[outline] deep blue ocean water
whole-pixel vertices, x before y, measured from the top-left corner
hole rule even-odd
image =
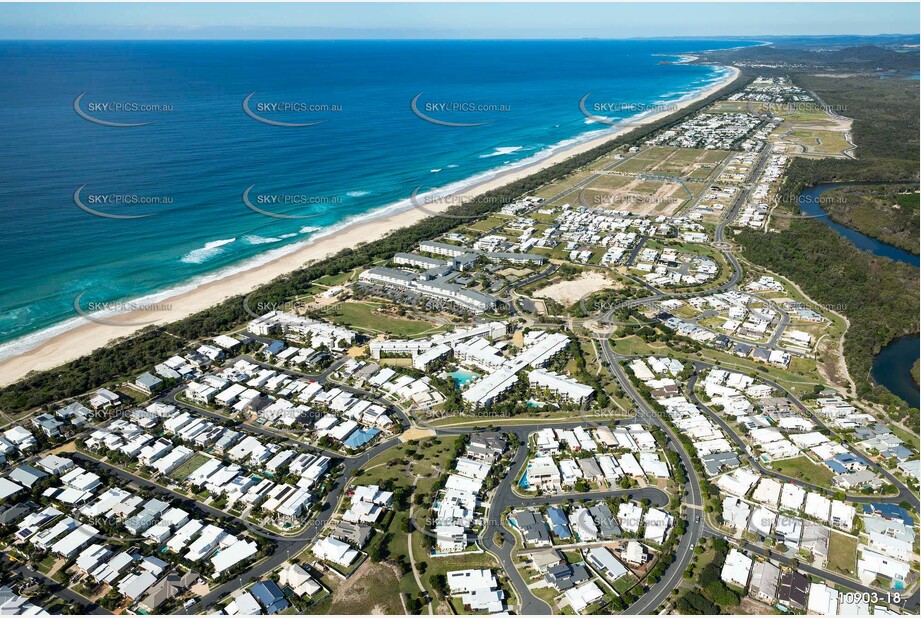
[[[82,293],[81,306],[155,296],[268,258],[375,209],[404,207],[413,189],[448,188],[547,153],[549,149],[611,128],[590,121],[579,111],[578,100],[591,91],[589,102],[633,104],[632,108],[597,113],[611,119],[630,118],[645,106],[676,101],[710,85],[725,73],[722,68],[662,63],[696,51],[752,44],[726,41],[309,42],[0,42],[0,153],[0,223],[4,252],[0,277],[0,338],[5,356],[54,331],[77,323],[73,300]],[[421,92],[417,107],[442,122],[489,123],[474,127],[451,127],[425,122],[412,113],[409,102]],[[322,124],[293,128],[262,124],[243,113],[243,99],[252,92],[249,109],[275,122]],[[83,185],[81,203],[99,212],[124,216],[156,213],[146,218],[116,219],[94,216],[77,207],[73,193]],[[99,202],[101,195],[160,198],[159,204],[116,204]],[[273,213],[313,216],[301,219],[279,219],[252,212],[240,198],[251,185],[250,203]],[[81,92],[80,110],[107,123],[154,123],[135,127],[100,126],[78,116],[73,103]],[[440,103],[486,106],[485,111],[444,111]],[[161,106],[159,111],[112,111],[112,106]],[[272,196],[302,196],[301,203],[271,204]],[[270,104],[287,104],[295,109],[281,112]],[[299,111],[303,105],[321,106],[320,111]]]

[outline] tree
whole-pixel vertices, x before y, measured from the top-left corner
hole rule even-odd
[[[429,577],[429,582],[433,590],[442,598],[444,598],[448,596],[450,592],[448,585],[446,574],[439,573]]]

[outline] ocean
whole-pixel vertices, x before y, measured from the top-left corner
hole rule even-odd
[[[0,357],[8,357],[84,320],[75,310],[116,312],[122,302],[145,298],[148,302],[272,258],[354,221],[383,211],[407,208],[413,190],[447,192],[540,158],[557,148],[613,130],[608,124],[590,121],[578,106],[584,96],[590,113],[615,121],[657,111],[712,85],[726,75],[726,69],[681,63],[697,51],[754,44],[750,42],[691,40],[573,41],[0,42],[0,116],[5,136],[0,142],[0,222],[4,252],[0,275]]]

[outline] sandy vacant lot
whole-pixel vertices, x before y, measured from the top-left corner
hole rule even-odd
[[[602,273],[596,272],[587,272],[572,280],[562,281],[546,287],[534,293],[534,297],[551,299],[565,306],[571,305],[589,294],[605,289],[619,289],[623,285],[610,279]]]

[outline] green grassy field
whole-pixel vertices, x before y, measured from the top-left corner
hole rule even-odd
[[[829,551],[827,565],[828,570],[835,571],[848,576],[854,576],[856,572],[857,551],[858,539],[833,531],[832,530],[829,542]]]
[[[328,286],[335,286],[340,285],[351,279],[355,271],[348,271],[332,275],[328,275],[318,278],[315,283]]]
[[[619,189],[632,182],[634,178],[631,176],[612,174],[607,174],[599,177],[591,182],[587,186],[594,189]]]
[[[327,317],[336,324],[345,325],[364,332],[381,333],[386,333],[397,336],[416,336],[429,331],[437,333],[440,329],[425,321],[401,318],[378,314],[374,311],[383,305],[378,303],[364,302],[344,302],[337,304]]]
[[[360,484],[374,484],[389,480],[396,486],[411,487],[413,482],[413,475],[419,476],[416,492],[429,493],[438,476],[437,470],[445,470],[451,462],[459,436],[445,436],[434,438],[426,438],[401,444],[392,448],[372,459],[365,465],[355,481]],[[408,463],[402,464],[403,459]]]
[[[806,480],[810,483],[822,486],[831,489],[831,483],[834,473],[824,465],[816,464],[804,456],[792,459],[779,461],[773,463],[773,469],[780,473],[793,478]]]
[[[611,340],[611,346],[615,353],[627,355],[652,354],[660,354],[668,348],[664,344],[654,346],[647,343],[639,337],[634,335]]]
[[[510,219],[507,217],[497,215],[493,215],[485,219],[477,221],[474,223],[467,226],[467,228],[478,232],[486,232],[492,229],[507,223]]]
[[[400,488],[410,490],[416,480],[415,492],[427,495],[425,502],[429,503],[434,484],[442,473],[451,463],[460,436],[427,438],[398,445],[367,462],[355,479],[355,484],[387,484],[394,490]],[[409,562],[409,535],[406,531],[409,511],[396,510],[383,532],[376,533],[369,546],[386,540],[386,552],[390,559]],[[404,592],[414,596],[420,592],[410,571],[397,582],[394,574],[392,582],[387,583],[387,590]],[[425,583],[433,561],[425,557],[425,552],[414,544],[414,557],[417,563],[425,560],[429,566],[422,578]],[[413,534],[414,543],[421,543],[419,532]],[[417,520],[421,513],[416,513],[413,518]],[[357,613],[350,610],[339,613]]]
[[[197,453],[188,460],[171,472],[168,476],[173,479],[182,482],[193,472],[210,459],[207,455],[201,453]]]
[[[845,150],[851,147],[845,139],[843,132],[825,130],[811,129],[793,129],[785,138],[803,146],[807,154],[830,155],[840,155]]]
[[[721,101],[713,104],[707,111],[713,113],[730,113],[745,112],[759,104],[745,101]]]
[[[647,149],[642,152],[637,154],[617,167],[619,171],[630,173],[637,173],[649,171],[665,160],[678,149],[665,146],[656,146]]]

